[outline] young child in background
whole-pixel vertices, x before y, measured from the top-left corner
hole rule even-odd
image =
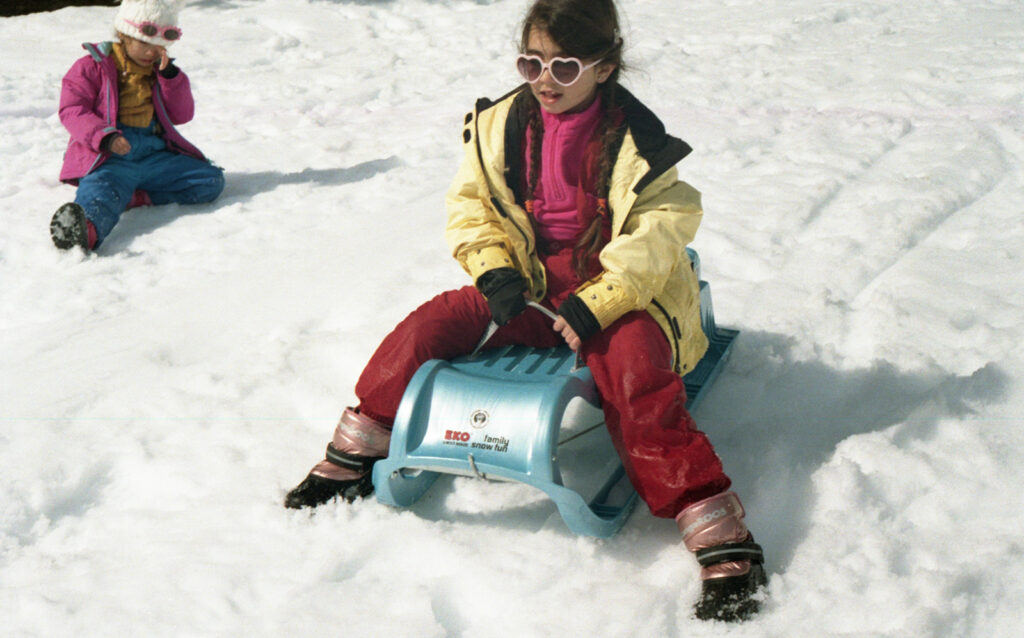
[[[218,198],[224,187],[223,171],[211,163],[174,128],[193,118],[194,104],[188,77],[168,56],[167,49],[183,35],[178,25],[179,3],[173,0],[124,0],[113,22],[119,41],[82,45],[89,54],[79,59],[63,78],[59,116],[71,136],[59,179],[78,186],[74,202],[63,204],[52,217],[50,229],[54,244],[62,250],[77,246],[89,251],[102,244],[127,208],[144,205],[206,203]]]
[[[372,492],[371,467],[388,453],[391,429],[402,394],[418,367],[431,358],[448,359],[471,352],[491,319],[501,326],[485,346],[491,348],[514,344],[548,348],[564,343],[579,353],[594,376],[611,437],[634,487],[656,516],[676,519],[686,547],[695,552],[702,567],[703,589],[695,614],[706,619],[741,620],[756,612],[766,579],[762,554],[744,523],[744,511],[706,435],[698,430],[687,409],[682,375],[693,369],[708,345],[700,325],[698,280],[683,249],[693,238],[703,215],[698,191],[678,179],[675,164],[691,151],[683,141],[668,135],[656,116],[619,84],[623,47],[613,0],[535,0],[524,22],[517,68],[527,82],[496,101],[480,100],[464,122],[464,161],[447,195],[449,245],[476,285],[440,294],[414,311],[385,338],[362,373],[355,389],[360,404],[343,412],[326,456],[286,498],[287,508],[313,507],[340,496],[350,501]],[[531,299],[558,313],[554,327],[544,314],[525,304]]]

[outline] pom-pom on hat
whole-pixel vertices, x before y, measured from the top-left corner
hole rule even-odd
[[[114,21],[115,30],[120,33],[151,44],[168,47],[180,38],[182,33],[178,25],[178,15],[182,0],[122,0]]]

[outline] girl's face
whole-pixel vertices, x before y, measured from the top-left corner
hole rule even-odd
[[[558,83],[551,77],[550,70],[545,69],[537,81],[530,84],[531,90],[543,109],[553,114],[578,112],[586,109],[595,98],[599,84],[607,80],[615,68],[613,64],[602,63],[584,71],[576,82],[569,86],[564,86]],[[554,57],[569,57],[544,29],[531,28],[527,42],[527,54],[539,56],[547,63]],[[595,60],[581,60],[586,65]]]
[[[128,36],[123,36],[124,51],[129,58],[138,65],[145,67],[150,67],[160,60],[165,52],[165,48],[132,38]]]

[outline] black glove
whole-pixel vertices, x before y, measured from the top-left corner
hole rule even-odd
[[[501,267],[484,272],[476,281],[476,287],[484,295],[491,313],[493,321],[498,325],[504,325],[512,318],[524,311],[527,307],[524,293],[527,288],[527,283],[524,277],[516,270],[510,267]]]
[[[557,314],[563,317],[579,338],[581,342],[586,340],[601,330],[600,324],[588,306],[575,294],[570,294],[557,310]]]
[[[174,58],[170,58],[168,64],[163,70],[157,69],[158,73],[165,79],[172,79],[176,77],[179,72],[179,68],[174,65]]]

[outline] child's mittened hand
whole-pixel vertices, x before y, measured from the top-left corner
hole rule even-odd
[[[131,145],[124,136],[118,135],[110,142],[110,151],[119,155],[127,155],[131,150]]]
[[[521,274],[511,267],[501,267],[484,272],[476,281],[476,286],[485,297],[494,322],[499,326],[504,325],[527,308],[526,299],[524,295],[528,284]]]

